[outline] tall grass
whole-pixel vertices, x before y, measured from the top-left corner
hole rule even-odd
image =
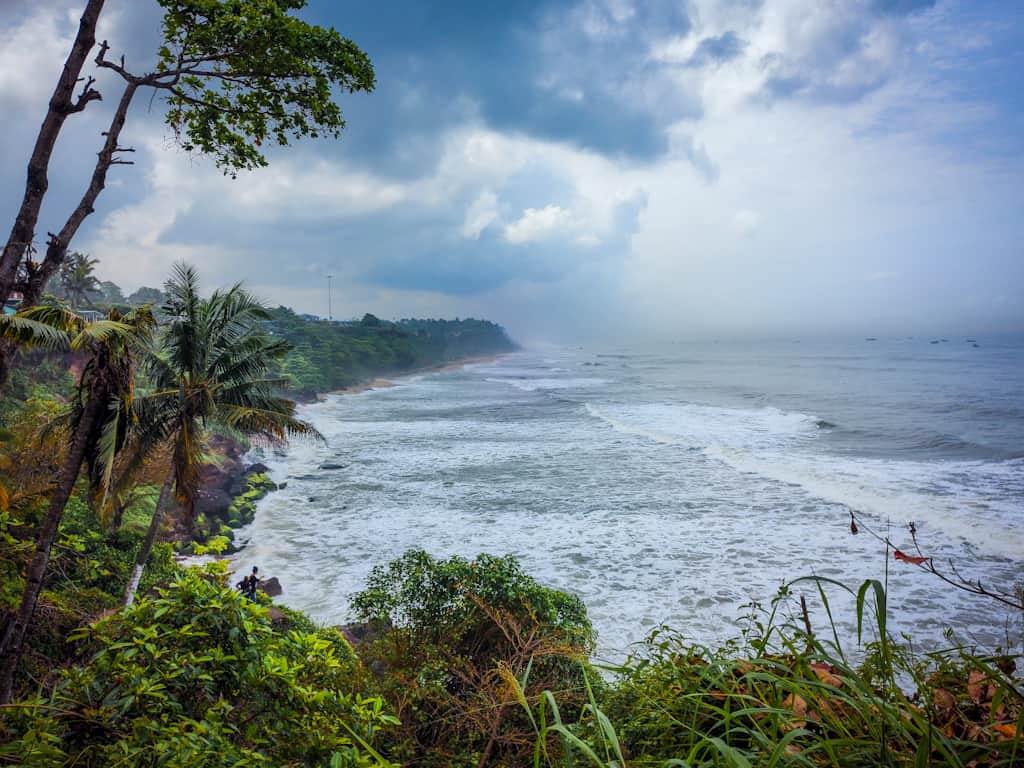
[[[829,622],[820,640],[807,622],[781,620],[777,600],[753,634],[714,650],[690,644],[670,630],[658,630],[615,672],[612,684],[599,686],[600,697],[588,686],[588,703],[578,721],[563,723],[555,696],[548,691],[532,702],[523,695],[525,680],[507,680],[537,733],[534,768],[584,765],[617,768],[628,766],[709,766],[734,768],[788,766],[872,766],[986,768],[1024,766],[1024,696],[1012,656],[979,656],[959,647],[917,656],[888,635],[885,585],[872,579],[855,592],[858,630],[856,655],[844,649],[825,589],[837,582],[811,577],[787,585],[786,594],[797,584],[814,586]]]

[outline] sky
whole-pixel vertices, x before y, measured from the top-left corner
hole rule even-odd
[[[175,260],[192,262],[209,288],[241,281],[267,301],[326,316],[330,273],[334,317],[482,317],[501,322],[521,341],[608,339],[1017,332],[1024,330],[1024,6],[1020,0],[585,0],[578,2],[346,2],[311,0],[302,17],[337,29],[369,53],[378,77],[374,93],[339,96],[347,125],[339,140],[310,140],[268,153],[270,167],[226,179],[208,158],[187,155],[169,140],[160,100],[137,97],[122,139],[136,149],[134,166],[119,166],[72,247],[99,259],[98,273],[127,289],[162,284]],[[0,0],[0,119],[2,126],[0,221],[13,222],[32,142],[76,28],[83,0]],[[67,121],[52,167],[38,238],[59,227],[84,189],[117,93],[115,81],[100,77],[106,99]],[[150,67],[160,43],[160,8],[148,0],[107,0],[99,35],[137,71]]]

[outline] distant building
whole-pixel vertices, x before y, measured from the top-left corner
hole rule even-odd
[[[106,318],[106,314],[96,310],[88,309],[78,309],[74,311],[88,323],[96,322]]]
[[[304,320],[312,322],[321,320],[321,317],[313,314],[306,313],[298,314],[298,317]]]

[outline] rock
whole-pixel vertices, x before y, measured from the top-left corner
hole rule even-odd
[[[262,580],[259,589],[272,598],[279,596],[283,593],[283,589],[277,577],[273,577]]]
[[[282,482],[278,484],[278,489],[281,490],[285,489],[287,486],[287,482]]]
[[[319,469],[324,470],[335,470],[347,468],[348,464],[337,463],[333,463],[327,462],[319,465]]]
[[[269,472],[269,468],[265,465],[258,462],[248,466],[245,470],[246,474],[265,474]]]
[[[270,605],[268,608],[268,615],[273,625],[278,626],[285,626],[288,624],[288,620],[285,614],[280,609]]]
[[[336,628],[354,648],[372,643],[384,632],[392,628],[390,621],[363,622],[336,626]]]
[[[318,402],[319,399],[318,394],[315,390],[305,389],[300,390],[291,390],[286,392],[285,396],[295,402],[302,404]]]
[[[196,512],[199,517],[222,517],[232,502],[232,497],[223,487],[214,487],[200,490],[196,502]]]

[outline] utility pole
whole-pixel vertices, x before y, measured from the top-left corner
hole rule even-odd
[[[328,291],[328,319],[330,323],[332,320],[332,298],[331,283],[332,275],[328,273],[327,277]]]

